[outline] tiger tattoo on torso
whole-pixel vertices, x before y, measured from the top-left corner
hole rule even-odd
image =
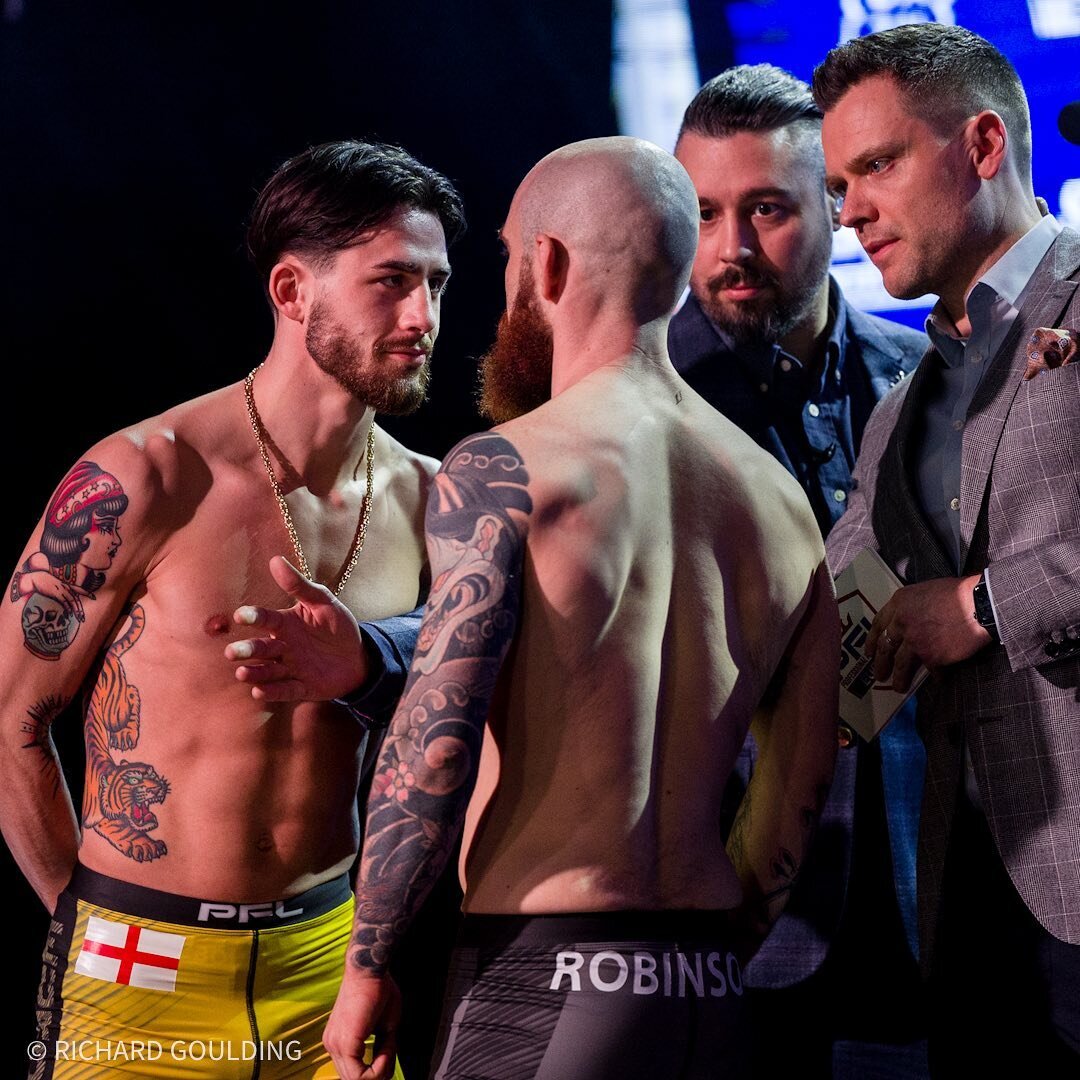
[[[87,773],[83,802],[83,827],[96,832],[124,855],[142,863],[168,854],[165,842],[147,835],[158,826],[158,820],[149,807],[163,801],[169,792],[169,783],[148,763],[113,759],[110,751],[129,751],[135,747],[140,735],[141,699],[138,689],[128,680],[120,657],[136,643],[145,625],[144,610],[135,603],[128,613],[130,626],[104,653],[100,673],[89,695],[85,711],[85,734]]]

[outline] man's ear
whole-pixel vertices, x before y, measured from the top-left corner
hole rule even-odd
[[[838,231],[841,226],[840,219],[840,215],[843,204],[843,198],[826,189],[826,205],[830,218],[833,232]]]
[[[984,180],[991,179],[996,175],[1003,165],[1008,148],[1009,140],[1004,121],[999,114],[991,110],[983,110],[968,121],[967,135],[971,157],[977,173]]]
[[[536,248],[538,263],[538,291],[543,298],[553,303],[558,303],[566,284],[569,265],[569,254],[564,244],[557,239],[546,234],[538,234],[536,238]]]
[[[276,311],[289,320],[303,323],[305,319],[314,291],[314,280],[309,268],[293,256],[287,255],[274,265],[269,275],[268,288],[270,299]]]

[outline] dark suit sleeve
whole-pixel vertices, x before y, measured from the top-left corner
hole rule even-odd
[[[422,604],[409,613],[374,622],[360,622],[359,627],[372,668],[372,675],[361,687],[337,701],[343,705],[366,727],[385,728],[390,721],[393,711],[402,692],[417,640],[423,609]]]
[[[1076,655],[1080,646],[1080,539],[1066,538],[998,559],[990,564],[988,572],[999,633],[1013,671],[1046,663],[1059,656]]]

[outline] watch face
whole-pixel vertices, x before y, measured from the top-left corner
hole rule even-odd
[[[974,615],[977,622],[991,633],[994,638],[998,640],[998,635],[993,608],[985,582],[980,579],[973,591],[973,598],[975,610]]]

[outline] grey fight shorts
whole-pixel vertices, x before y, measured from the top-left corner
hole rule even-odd
[[[697,911],[611,912],[551,916],[468,915],[464,918],[453,958],[431,1077],[435,1080],[610,1080],[642,1077],[664,1080],[725,1080],[749,1075],[748,1041],[741,969],[729,942],[728,912]]]

